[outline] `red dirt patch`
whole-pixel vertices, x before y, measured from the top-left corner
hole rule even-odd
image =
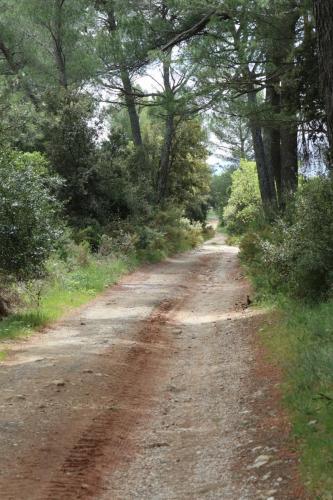
[[[258,489],[262,487],[264,475],[270,473],[269,484],[278,484],[275,493],[272,485],[272,498],[284,500],[306,500],[310,498],[306,493],[299,476],[299,459],[296,449],[296,444],[291,436],[291,425],[289,416],[283,406],[280,386],[283,381],[283,375],[281,369],[273,360],[265,346],[264,347],[258,331],[264,321],[254,318],[252,344],[255,355],[255,361],[251,369],[251,378],[248,384],[249,388],[249,394],[253,394],[248,401],[248,407],[251,412],[250,420],[254,426],[253,443],[242,448],[240,455],[240,463],[235,467],[238,471],[247,469],[252,466],[248,458],[254,460],[253,449],[258,448],[257,455],[261,455],[265,450],[270,449],[274,450],[274,460],[265,467],[258,468],[254,473],[251,468],[252,480]]]
[[[160,305],[143,324],[135,339],[137,343],[128,351],[125,360],[120,354],[118,362],[113,355],[112,362],[112,384],[109,389],[115,404],[93,418],[93,423],[88,427],[72,450],[58,473],[42,498],[55,499],[83,499],[94,498],[102,487],[102,480],[105,469],[111,471],[124,465],[128,462],[135,452],[135,442],[133,438],[133,433],[141,422],[147,415],[156,384],[156,378],[161,377],[165,364],[165,360],[170,354],[172,347],[172,341],[163,331],[163,325],[167,320],[167,315],[173,307],[172,301],[163,301]],[[142,411],[133,411],[133,406]],[[65,430],[70,433],[70,428]]]

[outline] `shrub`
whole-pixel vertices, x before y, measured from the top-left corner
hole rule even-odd
[[[261,244],[262,268],[261,272],[274,275],[276,288],[286,291],[289,295],[300,298],[318,300],[328,295],[332,288],[333,278],[333,185],[331,180],[324,178],[314,178],[304,183],[295,198],[293,211],[283,220],[278,221],[273,228],[269,239],[264,238]]]
[[[236,168],[235,166],[228,166],[221,174],[217,175],[213,175],[211,185],[211,196],[210,201],[213,208],[221,215],[221,219],[223,219],[223,211],[228,203],[231,191],[232,179],[232,175]]]
[[[159,260],[164,257],[173,253],[187,250],[194,247],[203,241],[203,230],[202,225],[198,222],[192,222],[183,216],[182,210],[176,208],[169,208],[156,211],[151,217],[147,224],[138,226],[136,230],[137,232],[136,248],[150,260]]]
[[[11,277],[26,278],[35,277],[42,273],[44,263],[54,247],[57,240],[61,233],[57,219],[59,205],[53,193],[60,184],[59,178],[49,175],[46,161],[40,153],[21,153],[10,150],[5,150],[0,152],[0,273],[7,279]]]
[[[120,230],[115,236],[111,236],[104,234],[102,235],[100,244],[99,248],[99,252],[100,256],[105,257],[116,255],[126,255],[133,254],[135,249],[135,243],[137,239],[137,234],[128,232],[129,231]]]
[[[225,223],[227,230],[230,234],[239,235],[245,233],[253,227],[257,226],[263,219],[262,205],[260,195],[256,166],[255,162],[250,162],[242,160],[239,168],[232,173],[232,180],[230,196],[227,204],[223,211],[223,222]]]

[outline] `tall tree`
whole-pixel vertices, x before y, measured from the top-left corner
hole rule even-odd
[[[330,0],[313,0],[314,9],[319,48],[320,70],[320,79],[324,96],[325,108],[326,112],[328,137],[330,148],[328,158],[329,165],[331,172],[333,169],[333,82],[333,2]]]
[[[96,0],[95,3],[98,13],[102,16],[101,21],[101,29],[98,46],[98,53],[102,61],[101,76],[100,80],[102,84],[106,89],[119,91],[125,102],[130,121],[133,141],[137,148],[142,149],[143,145],[139,116],[136,104],[135,96],[130,69],[133,64],[133,57],[130,49],[127,45],[129,38],[127,28],[128,19],[124,19],[123,5],[119,7],[119,2],[112,0]],[[139,36],[139,32],[132,32],[130,37]]]

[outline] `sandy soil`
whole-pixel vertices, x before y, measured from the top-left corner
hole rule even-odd
[[[267,319],[261,311],[244,308],[248,287],[240,272],[236,248],[225,246],[223,236],[218,236],[197,250],[176,257],[158,265],[147,266],[127,277],[96,300],[47,331],[20,342],[8,343],[9,355],[0,368],[0,498],[5,500],[138,499],[160,500],[191,499],[291,499],[304,497],[295,480],[297,458],[290,451],[288,423],[280,408],[278,390],[279,378],[275,369],[263,361],[263,354],[256,344],[255,330]]]

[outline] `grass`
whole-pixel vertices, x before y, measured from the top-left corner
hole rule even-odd
[[[325,500],[333,500],[333,299],[315,304],[287,298],[290,283],[286,280],[284,284],[277,283],[273,268],[268,269],[267,264],[263,265],[255,233],[244,234],[241,257],[244,268],[250,279],[256,294],[256,301],[272,310],[273,325],[266,326],[260,334],[263,342],[267,347],[271,357],[282,368],[283,376],[282,388],[283,400],[290,416],[293,436],[297,444],[300,460],[300,470],[302,479],[310,498]],[[260,228],[260,234],[269,240],[270,228]]]
[[[28,335],[39,329],[48,325],[60,318],[71,310],[88,302],[105,289],[118,281],[120,277],[134,269],[144,262],[158,262],[170,255],[191,249],[203,241],[203,235],[196,230],[177,230],[166,239],[160,242],[161,248],[148,248],[134,254],[116,258],[98,257],[92,256],[85,245],[73,247],[72,264],[73,270],[69,271],[64,262],[59,259],[51,260],[48,264],[49,278],[40,283],[41,287],[40,300],[35,300],[38,295],[38,284],[33,284],[29,292],[25,292],[23,298],[26,305],[0,322],[0,341]],[[6,354],[0,351],[0,362]],[[206,236],[212,237],[214,235],[210,234]]]
[[[214,221],[219,218],[218,213],[212,208],[210,209],[209,210],[207,216],[207,221],[208,225],[211,221]]]
[[[239,246],[239,244],[241,240],[241,236],[233,235],[229,234],[227,229],[225,225],[223,225],[220,223],[218,227],[218,232],[221,234],[225,235],[226,237],[227,244],[231,246]]]
[[[310,307],[301,304],[285,301],[281,307],[278,320],[274,328],[266,329],[262,334],[265,343],[274,357],[282,367],[284,372],[284,383],[283,390],[285,403],[290,413],[293,426],[293,433],[298,443],[301,461],[301,473],[306,486],[314,498],[329,500],[333,498],[333,345],[333,301]]]
[[[282,392],[285,405],[289,413],[293,431],[293,436],[297,442],[300,459],[300,470],[303,482],[311,498],[326,500],[333,500],[333,300],[312,304],[287,298],[284,290],[276,291],[272,285],[272,275],[262,270],[259,260],[249,250],[255,251],[255,247],[247,246],[247,253],[243,250],[242,261],[256,293],[256,299],[261,305],[272,309],[274,324],[264,328],[261,334],[271,356],[283,370],[283,379]]]
[[[53,274],[52,279],[46,283],[38,306],[34,305],[30,296],[30,303],[22,310],[9,316],[0,322],[0,339],[11,338],[28,335],[34,331],[49,324],[58,319],[70,310],[86,303],[109,286],[117,282],[121,276],[133,269],[137,263],[136,258],[130,258],[124,259],[119,258],[115,259],[91,259],[87,264],[71,272],[65,272],[63,271]],[[0,354],[0,359],[4,357],[4,353]]]

